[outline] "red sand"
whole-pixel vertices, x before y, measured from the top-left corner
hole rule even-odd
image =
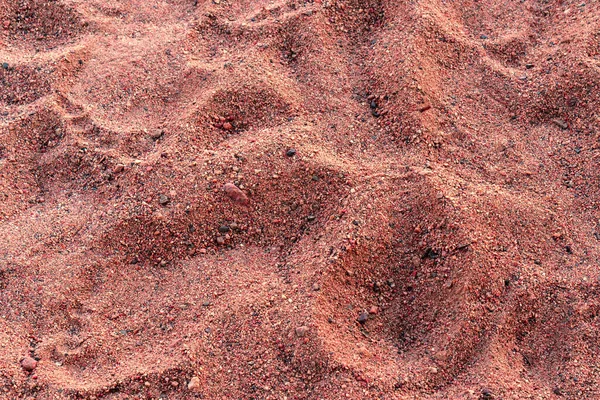
[[[143,0],[0,0],[0,399],[600,399],[599,270],[600,240],[600,1],[594,0],[247,1]]]

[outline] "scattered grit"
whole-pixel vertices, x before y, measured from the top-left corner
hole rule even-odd
[[[0,399],[600,399],[599,333],[600,167],[600,4],[599,0],[401,0],[142,0],[0,0]]]

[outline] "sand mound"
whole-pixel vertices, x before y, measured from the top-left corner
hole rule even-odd
[[[452,399],[597,398],[599,377],[595,361],[598,346],[599,160],[600,4],[563,1],[487,2],[465,1],[158,1],[0,1],[0,398],[338,399],[448,398]]]

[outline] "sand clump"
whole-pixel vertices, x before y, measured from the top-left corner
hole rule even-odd
[[[599,308],[600,161],[600,6],[597,1],[418,1],[198,1],[0,0],[0,398],[49,399],[203,398],[208,399],[528,399],[594,399],[600,396],[597,360]]]

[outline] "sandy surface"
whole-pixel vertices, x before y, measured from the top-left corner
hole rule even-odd
[[[595,399],[600,397],[600,268],[600,2],[596,0],[414,0],[273,1],[261,0],[0,0],[0,399]]]

